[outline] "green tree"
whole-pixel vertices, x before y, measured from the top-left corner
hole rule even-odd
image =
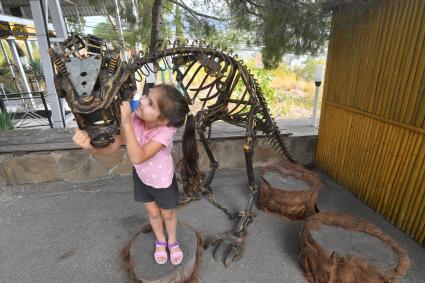
[[[235,45],[241,41],[243,31],[229,30],[225,23],[227,20],[215,15],[223,15],[227,7],[220,7],[208,0],[196,1],[198,0],[191,1],[191,5],[198,8],[196,10],[186,5],[184,1],[178,0],[123,0],[119,2],[120,10],[120,14],[123,24],[124,36],[127,47],[134,47],[137,42],[141,43],[144,49],[148,47],[153,47],[152,43],[174,38],[196,38],[225,45]],[[94,34],[107,40],[116,40],[115,31],[107,35],[108,30],[114,30],[113,25],[105,24],[99,24],[97,29],[95,29]],[[88,0],[94,5],[105,5],[111,19],[115,19],[115,8],[112,1]],[[208,15],[197,11],[209,11]]]
[[[93,30],[93,34],[101,38],[110,42],[117,42],[118,40],[118,34],[115,28],[110,22],[105,22],[107,23],[101,23],[97,24]]]
[[[360,10],[383,0],[356,1],[354,4],[352,0],[214,0],[190,0],[190,6],[183,0],[121,0],[120,5],[120,14],[123,20],[126,32],[125,36],[127,44],[131,47],[137,42],[141,42],[145,48],[149,46],[151,50],[155,47],[157,42],[174,37],[186,37],[202,39],[214,42],[232,48],[237,48],[242,43],[262,47],[263,63],[266,68],[276,68],[282,60],[284,53],[307,54],[314,55],[322,50],[329,36],[330,24],[330,17],[333,11],[346,8]],[[115,9],[112,1],[106,3],[110,15],[114,17]],[[95,0],[88,0],[101,5],[105,5],[105,1]]]
[[[329,36],[330,24],[330,17],[333,11],[344,9],[350,9],[356,12],[356,17],[360,22],[367,13],[367,9],[371,5],[378,5],[381,0],[363,1],[341,0],[226,0],[232,19],[232,23],[233,27],[248,31],[250,36],[250,42],[258,46],[262,46],[263,63],[266,68],[276,68],[282,60],[283,54],[287,53],[316,55],[323,48]]]
[[[183,22],[181,14],[181,9],[179,6],[175,5],[174,23],[175,31],[175,37],[178,38],[182,38],[184,37],[184,33]]]

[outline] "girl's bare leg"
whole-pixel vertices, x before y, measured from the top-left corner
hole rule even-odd
[[[149,220],[157,240],[157,241],[166,242],[166,239],[163,230],[163,221],[161,213],[161,209],[155,201],[150,202],[144,204],[148,212]],[[165,251],[167,247],[156,247],[155,253],[156,252]],[[166,259],[161,257],[159,259],[162,261]]]
[[[177,242],[176,235],[177,221],[175,209],[162,209],[161,207],[161,213],[164,219],[168,235],[168,244]],[[173,247],[173,252],[181,252],[181,249],[178,247],[174,248]],[[174,261],[179,261],[179,257]]]

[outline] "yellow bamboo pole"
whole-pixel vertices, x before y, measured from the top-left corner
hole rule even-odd
[[[390,1],[389,4],[392,9],[390,16],[390,21],[388,25],[388,37],[384,45],[383,54],[383,61],[384,61],[379,70],[378,85],[376,90],[378,97],[377,103],[374,109],[373,113],[379,116],[387,95],[383,90],[386,80],[389,75],[389,70],[390,60],[389,55],[391,48],[394,43],[395,39],[395,35],[394,30],[397,24],[397,20],[399,20],[400,10],[398,6],[394,1]]]
[[[419,102],[417,103],[419,107],[418,112],[417,110],[415,125],[425,130],[425,95],[422,95],[422,96]],[[425,93],[425,84],[423,84],[419,91],[419,93]],[[422,82],[425,81],[425,72],[423,72]]]
[[[353,42],[352,46],[355,47],[348,60],[352,61],[348,67],[350,71],[349,82],[347,92],[346,91],[347,100],[345,104],[350,107],[355,108],[355,98],[364,94],[356,92],[357,85],[362,82],[358,81],[359,70],[359,66],[362,60],[364,60],[362,57],[363,51],[364,53],[365,44],[364,40],[366,29],[364,26],[356,27],[354,35]]]
[[[360,75],[359,81],[361,82],[359,92],[360,93],[359,98],[360,96],[359,104],[355,105],[357,109],[361,109],[363,111],[368,111],[368,101],[372,95],[371,90],[371,86],[372,82],[370,78],[371,74],[373,74],[373,69],[376,64],[376,59],[378,55],[378,48],[377,48],[379,35],[379,31],[383,17],[384,13],[384,9],[379,9],[373,8],[368,14],[368,25],[370,28],[365,45],[366,43],[366,52],[363,53],[365,64]]]
[[[394,180],[399,174],[401,170],[401,165],[406,158],[405,154],[406,154],[407,145],[410,144],[412,132],[406,129],[401,129],[402,137],[402,141],[398,151],[395,156],[395,161],[394,165],[393,170],[389,176],[387,176],[388,180],[387,187],[388,185],[388,191],[384,197],[383,204],[383,209],[382,214],[387,216],[390,205],[390,200],[393,195],[396,194],[398,188],[394,187]]]
[[[425,5],[425,1],[417,1],[420,5],[417,9],[417,13],[415,19],[415,25],[410,32],[414,37],[411,43],[411,50],[409,50],[409,64],[408,68],[409,78],[405,84],[405,90],[407,97],[401,106],[401,108],[399,120],[410,124],[415,125],[415,118],[417,111],[414,112],[415,107],[421,94],[419,91],[420,86],[423,85],[423,80],[421,81],[422,74],[424,73],[425,63],[425,48],[424,43],[425,39],[425,17],[424,13]]]
[[[394,127],[385,123],[386,133],[384,137],[383,136],[382,144],[378,150],[379,153],[376,159],[375,158],[376,162],[373,171],[374,171],[372,177],[368,181],[368,189],[366,193],[365,200],[371,207],[375,208],[373,205],[374,199],[376,196],[378,190],[382,188],[377,188],[379,179],[381,172],[385,166],[385,162],[387,155],[387,153],[393,132]]]
[[[320,124],[318,139],[317,149],[316,160],[316,164],[323,169],[325,154],[324,155],[326,143],[327,127],[327,120],[329,116],[328,113],[326,115],[322,116],[321,115]],[[323,109],[324,104],[323,102],[322,107]]]
[[[382,139],[385,134],[385,124],[381,123],[377,123],[377,134],[373,142],[371,147],[369,148],[368,161],[364,171],[360,179],[359,186],[359,197],[364,200],[367,193],[367,188],[370,179],[373,174],[374,170],[376,167],[376,160],[379,153],[377,149],[382,143]],[[372,123],[375,121],[369,121]]]
[[[379,25],[378,38],[376,42],[377,44],[375,48],[378,52],[374,61],[373,68],[371,74],[371,86],[369,92],[371,96],[370,97],[368,105],[367,112],[371,113],[375,113],[376,111],[379,94],[377,90],[379,82],[380,73],[382,68],[384,54],[383,50],[386,43],[387,44],[389,36],[388,31],[389,23],[391,14],[394,6],[387,2],[387,3],[381,5],[379,9],[383,11],[383,16]]]
[[[333,116],[336,117],[332,120],[331,127],[333,130],[334,128],[334,132],[337,133],[332,141],[334,150],[335,151],[331,152],[331,148],[329,148],[330,152],[329,153],[330,169],[330,173],[332,177],[336,179],[335,171],[337,170],[336,163],[336,157],[338,153],[338,146],[340,138],[340,129],[341,125],[336,118],[338,114],[338,109],[333,108]]]
[[[366,184],[366,191],[364,195],[364,199],[367,204],[370,205],[372,204],[372,199],[376,189],[376,181],[382,168],[383,164],[382,160],[388,147],[388,141],[393,129],[393,127],[387,124],[384,124],[384,134],[379,138],[380,142],[375,150],[377,153],[376,157],[373,162],[372,172]]]
[[[344,115],[348,121],[345,121],[345,125],[343,129],[344,129],[342,133],[341,156],[339,167],[340,174],[341,178],[339,179],[344,183],[348,182],[347,181],[347,170],[346,171],[347,165],[346,166],[347,161],[348,149],[350,138],[350,134],[352,131],[352,129],[353,113],[349,112],[346,112],[341,115]]]
[[[353,114],[353,127],[351,130],[352,137],[348,145],[347,152],[347,157],[348,161],[345,170],[347,174],[347,180],[345,183],[348,188],[351,192],[354,192],[355,185],[354,184],[354,176],[358,170],[356,166],[359,159],[361,159],[364,146],[364,140],[360,139],[361,136],[366,130],[362,127],[363,117]]]
[[[320,152],[317,157],[318,163],[319,166],[329,174],[329,156],[328,151],[329,137],[332,133],[330,125],[331,121],[333,117],[333,113],[331,108],[330,108],[326,110],[326,115],[324,115],[321,119],[319,132],[318,147],[320,148]],[[326,106],[326,103],[321,104]]]
[[[343,129],[343,123],[341,123],[341,120],[345,118],[345,116],[342,116],[340,109],[336,109],[335,116],[340,118],[334,120],[333,122],[336,124],[336,131],[338,134],[335,138],[336,142],[336,146],[335,151],[332,157],[333,162],[331,166],[332,166],[331,172],[333,177],[338,180],[338,174],[340,170],[340,168],[338,165],[338,157],[341,152],[341,139],[342,141],[341,133]]]
[[[400,208],[402,204],[402,201],[406,193],[407,189],[407,185],[411,177],[414,164],[415,164],[416,158],[418,154],[420,146],[422,142],[422,136],[418,135],[416,141],[415,145],[413,147],[413,151],[408,163],[406,167],[406,173],[403,177],[399,187],[400,187],[400,191],[398,199],[397,199],[393,208],[393,221],[395,221],[395,224],[399,227],[400,224],[397,224],[401,221],[399,219],[401,212]]]
[[[414,22],[414,9],[416,0],[409,0],[409,2],[401,3],[405,12],[402,17],[403,23],[400,23],[399,26],[400,30],[398,30],[397,35],[400,39],[400,42],[392,69],[392,73],[389,85],[387,91],[392,93],[391,98],[389,105],[386,109],[384,116],[390,119],[394,120],[398,120],[395,113],[399,112],[400,104],[400,100],[402,97],[403,92],[400,92],[400,87],[403,83],[403,73],[408,73],[411,71],[405,69],[406,61],[406,55],[407,51],[411,48],[412,44],[412,36],[410,32],[402,32],[403,29],[407,30],[411,29]]]
[[[420,190],[420,195],[417,200],[415,204],[415,209],[417,209],[417,211],[414,222],[412,228],[412,236],[413,234],[416,239],[418,237],[422,227],[420,227],[420,223],[425,217],[425,177],[424,175],[421,185],[419,186]]]
[[[415,76],[411,76],[415,78],[415,82],[413,86],[413,89],[409,89],[408,95],[402,105],[401,115],[401,121],[412,124],[415,126],[419,127],[422,125],[415,123],[417,120],[421,112],[421,107],[424,107],[424,104],[421,105],[420,101],[423,101],[423,87],[424,89],[423,83],[425,80],[425,78],[423,75],[421,80],[419,75]],[[424,73],[425,69],[425,63],[422,62],[419,67],[419,68],[423,69],[420,72]],[[418,105],[418,109],[413,113],[416,103]],[[421,61],[425,61],[424,57]],[[422,88],[422,92],[421,93],[420,88]]]
[[[355,175],[354,173],[352,179],[353,187],[353,192],[357,196],[359,196],[359,185],[362,172],[364,171],[367,165],[367,162],[369,155],[371,144],[375,139],[374,134],[377,134],[377,131],[375,127],[375,122],[364,116],[358,116],[361,117],[361,122],[362,128],[365,128],[367,130],[362,131],[360,135],[360,139],[359,144],[363,145],[362,146],[361,151],[357,153],[360,157],[354,165],[354,169]]]
[[[405,51],[404,49],[401,57],[400,55],[401,61],[398,68],[399,70],[399,76],[400,80],[394,89],[397,95],[397,99],[391,109],[394,114],[391,118],[398,121],[403,122],[405,121],[403,117],[405,110],[403,110],[403,105],[408,105],[407,100],[411,99],[415,100],[415,98],[410,96],[414,93],[412,93],[406,88],[409,78],[413,76],[416,68],[417,63],[415,62],[417,58],[414,54],[416,44],[414,43],[419,40],[418,35],[419,31],[418,18],[420,18],[423,10],[421,11],[421,7],[419,7],[420,1],[415,0],[411,6],[413,10],[410,15],[410,21],[407,30],[404,34],[408,35],[405,41],[407,46]],[[410,121],[406,124],[411,124]]]
[[[391,106],[391,102],[397,99],[398,94],[394,90],[394,83],[398,82],[399,76],[399,69],[398,62],[400,54],[402,54],[404,46],[405,40],[403,42],[403,36],[402,29],[408,24],[406,14],[408,13],[409,1],[413,0],[408,0],[404,3],[397,2],[397,8],[399,12],[394,29],[391,33],[394,33],[393,37],[393,41],[390,46],[391,52],[390,50],[388,61],[386,68],[387,75],[385,76],[385,80],[383,80],[383,91],[386,97],[380,110],[380,111],[375,114],[387,118],[389,118]]]
[[[408,206],[410,198],[414,197],[415,192],[415,188],[414,186],[418,177],[420,173],[420,169],[422,162],[425,157],[425,143],[423,143],[423,137],[422,135],[421,140],[422,145],[421,145],[416,158],[414,164],[410,177],[406,186],[406,190],[401,200],[400,211],[399,213],[400,215],[397,222],[396,222],[398,227],[404,227],[407,218]]]
[[[414,227],[413,226],[415,220],[418,215],[420,205],[424,206],[425,204],[425,203],[420,203],[425,200],[423,200],[423,196],[425,191],[425,187],[421,187],[421,183],[422,184],[425,177],[425,159],[423,159],[419,175],[414,186],[415,190],[415,195],[410,198],[409,200],[408,209],[406,213],[406,216],[407,220],[404,225],[404,229],[407,231],[412,231]]]
[[[395,164],[398,153],[403,140],[403,136],[407,130],[400,128],[394,127],[394,132],[393,137],[390,141],[388,150],[388,154],[385,163],[385,167],[382,172],[379,179],[380,179],[378,183],[381,188],[374,201],[374,206],[379,213],[382,213],[384,209],[386,196],[391,193],[391,189],[389,180],[391,175],[395,174]]]
[[[399,2],[396,3],[399,12],[398,17],[395,24],[393,28],[394,37],[394,42],[391,46],[389,54],[387,71],[387,75],[383,79],[383,90],[385,97],[381,110],[377,114],[380,116],[388,118],[391,102],[399,94],[394,92],[394,88],[393,84],[397,81],[397,76],[398,72],[395,70],[399,70],[400,66],[398,66],[400,61],[399,58],[402,54],[399,53],[403,51],[403,41],[405,33],[401,31],[405,28],[406,22],[408,19],[407,13],[409,12],[409,2],[412,0],[407,0],[403,3]]]
[[[408,169],[410,163],[415,150],[415,145],[416,147],[419,137],[420,136],[412,132],[410,141],[408,145],[406,154],[402,164],[401,169],[395,180],[394,185],[396,189],[395,193],[390,199],[390,206],[389,210],[387,214],[390,221],[394,224],[397,216],[397,212],[396,208],[397,204],[400,200],[401,197],[404,192],[403,182],[407,175],[408,176],[410,171]]]

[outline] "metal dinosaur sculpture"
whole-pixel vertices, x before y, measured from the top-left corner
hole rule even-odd
[[[95,147],[103,147],[113,142],[115,135],[119,134],[120,115],[119,104],[124,100],[129,100],[136,87],[136,74],[145,77],[164,68],[173,70],[177,86],[181,89],[188,103],[192,104],[197,100],[203,102],[195,117],[197,131],[210,161],[211,169],[203,180],[199,189],[211,203],[221,210],[231,219],[239,219],[238,223],[233,230],[214,237],[209,243],[216,246],[214,253],[215,259],[222,258],[226,267],[233,261],[240,259],[243,254],[245,237],[248,225],[253,222],[254,213],[252,209],[254,196],[257,191],[252,161],[257,130],[262,131],[268,138],[274,149],[280,151],[283,159],[295,163],[295,159],[287,149],[277,126],[270,114],[268,107],[257,81],[237,55],[232,55],[232,51],[221,50],[218,46],[207,45],[200,41],[165,43],[157,51],[146,54],[140,53],[138,57],[131,57],[127,63],[121,60],[119,49],[108,49],[102,40],[90,34],[83,38],[73,35],[60,45],[58,50],[50,49],[49,53],[57,69],[56,83],[58,94],[66,99],[76,119],[78,126],[88,132]],[[208,145],[208,141],[211,136],[211,124],[219,120],[246,128],[246,140],[243,147],[248,178],[248,189],[249,197],[244,210],[236,214],[230,212],[215,201],[213,197],[213,192],[210,186],[218,167],[218,163]]]

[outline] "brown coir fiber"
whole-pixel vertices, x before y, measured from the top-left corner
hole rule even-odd
[[[398,282],[406,273],[410,265],[409,259],[406,253],[398,244],[382,231],[375,226],[363,220],[346,214],[325,212],[314,215],[308,218],[300,234],[300,263],[305,275],[309,282],[322,283],[335,283],[339,282],[350,283],[373,283],[378,282],[393,283]],[[354,231],[367,233],[369,235],[375,237],[384,242],[391,248],[398,257],[396,266],[392,269],[384,272],[372,265],[364,258],[357,256],[345,256],[339,255],[334,252],[330,253],[326,251],[315,242],[311,234],[312,230],[317,230],[322,225],[326,225],[335,226]]]
[[[294,220],[303,219],[317,212],[317,200],[320,189],[323,185],[317,175],[299,165],[297,165],[287,162],[283,162],[276,164],[267,166],[260,169],[263,176],[267,171],[272,170],[283,176],[292,176],[295,178],[305,182],[309,185],[310,189],[302,191],[298,190],[291,190],[291,188],[274,188],[265,178],[261,177],[261,186],[260,195],[258,203],[259,208],[264,211],[274,212],[280,215],[284,218]]]

